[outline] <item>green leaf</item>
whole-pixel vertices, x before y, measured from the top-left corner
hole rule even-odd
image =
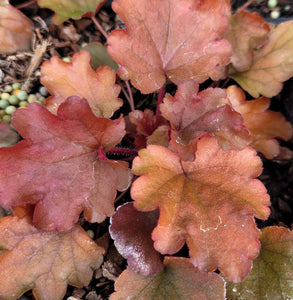
[[[253,269],[247,278],[242,282],[238,284],[228,283],[227,288],[227,299],[232,300],[240,299],[259,300],[266,299],[279,300],[292,299],[293,291],[293,232],[283,227],[272,226],[264,228],[262,231],[260,239],[262,247],[259,255],[253,262]]]

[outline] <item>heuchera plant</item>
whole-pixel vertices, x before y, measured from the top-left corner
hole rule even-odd
[[[16,299],[31,288],[36,299],[63,299],[68,284],[81,287],[90,283],[93,271],[103,263],[104,249],[91,239],[78,223],[81,213],[88,222],[99,223],[110,217],[109,231],[118,251],[127,260],[128,266],[115,283],[115,290],[110,299],[256,299],[291,299],[293,294],[292,282],[293,270],[293,234],[288,228],[273,226],[258,230],[254,218],[265,220],[270,216],[270,200],[265,187],[257,177],[262,173],[262,162],[258,152],[269,159],[292,158],[292,151],[280,146],[276,138],[287,140],[292,137],[292,127],[279,112],[269,110],[270,99],[281,91],[283,82],[293,76],[293,21],[274,26],[269,24],[258,15],[241,9],[232,16],[229,0],[113,0],[112,8],[125,23],[126,29],[113,30],[107,38],[107,52],[119,66],[117,73],[106,64],[95,70],[91,67],[89,51],[82,51],[74,55],[70,64],[54,56],[41,67],[41,83],[51,92],[45,106],[33,102],[27,109],[19,109],[12,115],[12,125],[22,138],[15,146],[0,148],[0,206],[13,209],[13,215],[0,219],[0,299]],[[39,5],[55,10],[54,21],[58,25],[69,18],[93,17],[104,1],[38,0]],[[135,109],[137,102],[132,96],[129,80],[134,88],[144,94],[154,94],[158,99],[154,112],[151,106],[143,111]],[[131,193],[117,209],[114,205],[117,190],[125,193],[129,188]],[[128,106],[123,107],[124,116],[119,110],[124,104],[119,96],[122,87],[132,111],[127,115]],[[27,32],[17,49],[27,48]],[[185,244],[190,255],[177,254]],[[11,136],[6,125],[2,124],[4,137]],[[5,2],[1,5],[15,14],[15,9]],[[9,24],[4,26],[6,32],[16,30]],[[233,85],[228,85],[230,77],[235,80]],[[1,20],[9,17],[4,14]]]

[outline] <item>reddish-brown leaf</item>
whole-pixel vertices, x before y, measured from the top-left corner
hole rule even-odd
[[[291,124],[287,122],[283,115],[279,112],[268,110],[270,103],[270,98],[262,97],[250,101],[246,101],[245,93],[241,89],[236,86],[231,86],[227,88],[227,93],[230,101],[234,109],[242,115],[244,120],[244,124],[251,132],[253,139],[251,146],[260,152],[264,154],[266,158],[271,159],[280,154],[281,149],[279,143],[275,138],[279,138],[284,140],[288,140],[292,137],[293,131]]]
[[[23,50],[29,50],[31,45],[31,41],[33,34],[33,29],[34,27],[33,22],[17,9],[10,5],[9,2],[4,0],[0,2],[0,8],[1,12],[0,17],[0,54],[8,54]]]
[[[230,27],[228,33],[224,36],[231,44],[233,49],[232,64],[236,71],[241,72],[247,71],[253,63],[254,54],[254,50],[256,50],[263,46],[268,37],[270,30],[269,24],[257,13],[250,13],[243,10],[230,17]]]
[[[0,220],[0,247],[2,251],[0,255],[0,298],[3,300],[9,300],[16,299],[31,288],[36,299],[53,300],[63,299],[68,284],[79,287],[89,284],[93,274],[93,270],[99,267],[103,261],[103,257],[104,249],[96,244],[78,224],[72,230],[63,233],[57,232],[41,232],[32,225],[32,217],[26,209],[17,208],[18,211],[15,216],[9,216],[5,217]]]
[[[293,21],[288,21],[280,24],[270,32],[268,40],[264,47],[255,52],[252,66],[245,72],[229,75],[240,84],[243,89],[256,98],[262,95],[270,98],[278,94],[281,90],[283,86],[283,82],[293,76],[293,62],[292,58],[293,54]]]
[[[258,255],[260,244],[258,240],[259,233],[254,220],[254,216],[261,219],[266,219],[270,212],[268,207],[270,203],[268,195],[264,186],[259,180],[255,179],[262,171],[262,162],[253,149],[248,147],[241,151],[232,150],[224,151],[219,147],[216,139],[211,137],[204,137],[199,140],[195,160],[191,162],[182,161],[177,154],[162,146],[151,145],[139,152],[139,157],[134,158],[133,167],[134,174],[141,176],[132,184],[131,193],[135,207],[142,211],[150,211],[159,207],[160,215],[157,227],[153,231],[152,237],[155,242],[155,249],[164,254],[173,254],[180,250],[186,241],[192,262],[201,271],[211,271],[218,268],[229,280],[236,282],[243,280],[251,270],[252,260]]]
[[[123,67],[123,73],[129,77],[136,88],[140,89],[142,93],[151,93],[163,86],[167,77],[176,84],[183,82],[189,78],[201,83],[210,77],[215,80],[219,79],[221,75],[219,68],[229,63],[232,52],[230,44],[222,38],[228,29],[228,19],[230,15],[230,5],[228,0],[182,0],[148,0],[115,0],[112,5],[113,9],[126,24],[127,31],[119,29],[112,32],[108,39],[108,51],[114,60]]]
[[[222,89],[218,88],[209,88],[198,93],[198,86],[192,81],[188,81],[179,85],[174,97],[168,94],[166,96],[163,103],[160,107],[163,116],[170,121],[172,129],[171,134],[170,149],[179,153],[183,160],[193,160],[197,142],[195,139],[204,134],[208,133],[217,137],[220,144],[223,149],[242,149],[251,142],[251,137],[249,132],[245,126],[243,126],[242,116],[231,108],[226,92]]]
[[[286,228],[282,227],[273,226],[271,227],[267,227],[262,230],[260,238],[261,244],[261,250],[259,255],[253,262],[253,269],[247,278],[242,282],[238,284],[228,283],[227,288],[227,295],[229,300],[247,299],[251,300],[268,299],[280,300],[285,299],[292,299],[293,291],[292,283],[293,273],[293,232]]]
[[[81,51],[73,56],[71,64],[63,61],[57,57],[52,57],[50,61],[43,63],[41,70],[41,82],[48,90],[52,96],[46,100],[46,105],[51,112],[56,113],[59,106],[68,96],[78,96],[87,99],[94,113],[98,116],[111,117],[116,110],[121,107],[123,103],[121,99],[117,98],[120,92],[120,87],[115,84],[116,74],[109,66],[102,66],[95,71],[91,68],[90,61],[90,54],[86,51]]]
[[[39,7],[44,7],[52,9],[55,13],[53,17],[53,22],[58,25],[70,18],[79,19],[86,16],[91,17],[95,15],[96,13],[102,6],[107,0],[86,0],[88,1],[80,0],[38,0]]]
[[[153,247],[153,242],[151,238],[151,233],[156,225],[158,220],[158,211],[148,212],[142,212],[138,211],[134,208],[133,203],[126,203],[118,208],[117,210],[111,218],[111,224],[109,228],[112,239],[115,241],[115,245],[120,254],[127,259],[128,266],[135,272],[145,276],[153,275],[154,274],[163,268],[161,256]]]
[[[123,190],[129,186],[130,180],[130,170],[128,170],[128,162],[99,159],[99,152],[109,149],[120,142],[125,133],[123,118],[114,121],[104,118],[98,118],[94,115],[85,99],[81,99],[77,97],[69,97],[58,109],[57,116],[52,114],[44,107],[36,103],[30,104],[27,109],[18,109],[12,117],[12,125],[20,134],[25,139],[13,147],[0,149],[0,166],[2,171],[0,175],[0,204],[6,208],[25,203],[36,204],[34,215],[34,223],[39,228],[50,231],[56,229],[62,231],[71,229],[82,211],[89,222],[100,222],[113,214],[114,210],[113,202],[116,194],[116,189]]]
[[[115,283],[115,290],[117,291],[110,296],[110,300],[133,300],[138,299],[175,300],[195,300],[199,299],[210,300],[225,300],[225,285],[222,279],[216,273],[206,273],[200,272],[191,264],[187,258],[177,257],[166,257],[164,261],[164,269],[152,276],[145,276],[139,275],[128,269],[123,272]]]

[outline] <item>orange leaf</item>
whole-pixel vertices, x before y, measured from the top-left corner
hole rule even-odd
[[[127,162],[110,160],[99,156],[99,153],[110,149],[120,142],[125,133],[123,118],[112,120],[105,118],[99,118],[94,115],[85,99],[81,99],[77,97],[70,97],[60,105],[56,116],[52,114],[44,107],[36,103],[30,104],[27,109],[17,110],[12,117],[12,125],[24,139],[13,147],[0,148],[0,201],[0,205],[7,208],[26,203],[35,204],[34,223],[38,228],[50,231],[54,230],[65,231],[71,229],[83,210],[86,219],[91,222],[101,222],[107,217],[114,213],[114,200],[116,196],[116,190],[126,190],[131,182],[131,176]]]
[[[178,155],[161,146],[151,145],[139,152],[139,156],[133,160],[133,173],[142,176],[134,182],[131,189],[131,197],[135,200],[134,205],[140,211],[150,211],[160,207],[160,215],[158,223],[152,234],[155,248],[163,254],[173,254],[180,250],[186,241],[192,262],[201,271],[211,271],[218,268],[231,281],[238,282],[247,276],[252,266],[251,260],[255,258],[258,254],[260,246],[258,239],[259,233],[254,221],[254,216],[261,219],[266,219],[270,212],[268,207],[270,203],[268,195],[264,186],[259,180],[255,179],[262,171],[262,162],[253,149],[248,147],[241,151],[232,150],[224,151],[219,147],[216,139],[211,137],[204,137],[199,140],[195,160],[191,162],[181,161]]]
[[[201,273],[191,264],[187,258],[177,257],[166,257],[164,261],[164,269],[152,276],[145,276],[139,275],[128,269],[123,272],[115,283],[115,290],[117,291],[110,296],[110,300],[126,300],[145,299],[168,300],[174,299],[179,300],[205,299],[208,300],[225,300],[225,292],[224,283],[220,277],[214,273]]]
[[[264,47],[255,52],[253,63],[249,70],[245,72],[229,75],[240,84],[243,89],[244,89],[255,98],[259,97],[259,94],[270,98],[278,94],[281,90],[283,86],[283,82],[293,76],[293,62],[292,58],[293,54],[293,21],[288,21],[280,24],[270,32],[268,41]]]
[[[131,80],[133,85],[144,93],[151,93],[163,86],[167,77],[176,84],[183,82],[188,79],[192,79],[199,83],[204,81],[210,77],[215,80],[221,77],[220,67],[229,63],[232,52],[230,44],[222,38],[228,28],[228,18],[230,14],[230,5],[228,0],[182,0],[147,0],[115,0],[112,5],[113,9],[121,18],[126,23],[127,31],[119,29],[112,32],[108,38],[108,51],[114,60],[124,68],[122,73],[126,73]]]
[[[264,44],[267,39],[270,28],[268,24],[261,16],[256,13],[250,13],[243,10],[230,17],[230,28],[228,32],[224,37],[231,43],[233,50],[232,63],[234,68],[239,72],[243,72],[248,70],[253,63],[254,51],[260,48]]]
[[[103,261],[104,249],[96,245],[78,224],[72,230],[63,233],[55,232],[42,232],[35,228],[32,224],[31,216],[28,208],[27,212],[22,211],[23,215],[11,216],[5,217],[0,220],[0,248],[3,250],[0,255],[0,298],[3,300],[8,300],[16,299],[31,288],[36,299],[51,299],[58,300],[64,297],[68,284],[79,287],[88,285],[93,275],[93,270],[99,267]]]
[[[53,22],[58,25],[59,25],[70,18],[79,19],[85,16],[91,17],[94,16],[106,1],[107,0],[88,0],[86,1],[82,0],[38,0],[39,7],[44,7],[49,8],[55,11],[53,18]]]
[[[57,57],[53,57],[50,61],[43,63],[41,70],[41,82],[48,90],[52,96],[46,100],[46,105],[51,112],[56,113],[59,106],[68,96],[78,96],[87,99],[94,113],[98,116],[111,117],[116,110],[121,107],[123,103],[121,99],[117,98],[120,92],[120,87],[115,84],[116,74],[109,66],[102,66],[95,71],[91,68],[90,61],[90,54],[86,51],[81,51],[73,56],[71,64],[63,61]]]
[[[274,138],[279,138],[284,140],[288,140],[292,137],[293,131],[291,124],[287,121],[281,113],[269,110],[268,109],[270,105],[270,98],[262,97],[250,101],[246,101],[244,92],[236,86],[231,86],[227,88],[227,93],[230,101],[234,109],[241,114],[244,120],[244,124],[251,132],[253,139],[251,146],[260,152],[264,154],[266,158],[271,159],[280,154],[280,147],[278,141]]]
[[[217,137],[219,143],[223,149],[242,149],[248,145],[251,141],[251,137],[249,132],[243,124],[243,120],[240,114],[233,110],[228,99],[225,90],[218,88],[211,88],[198,92],[198,86],[192,81],[188,81],[179,85],[176,93],[174,97],[168,94],[164,97],[164,102],[160,107],[163,116],[170,121],[172,129],[171,134],[171,139],[169,147],[173,152],[178,152],[183,160],[193,160],[197,142],[195,139],[204,134],[208,133]]]
[[[267,227],[262,230],[260,238],[261,244],[261,250],[259,255],[253,262],[253,269],[247,278],[239,284],[227,283],[227,295],[229,300],[248,299],[252,300],[263,299],[292,299],[293,291],[292,283],[293,273],[293,232],[286,228],[282,227],[273,226],[271,227]]]
[[[23,50],[29,50],[31,45],[31,41],[33,34],[33,22],[17,9],[12,6],[6,1],[1,1],[0,6],[1,13],[0,16],[0,54],[8,54]]]

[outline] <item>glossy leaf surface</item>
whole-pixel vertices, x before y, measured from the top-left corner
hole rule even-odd
[[[217,88],[211,88],[198,92],[198,86],[192,81],[188,81],[179,85],[174,98],[168,93],[164,99],[164,103],[160,107],[163,116],[170,121],[172,130],[171,133],[170,149],[179,153],[183,160],[193,160],[197,142],[195,139],[207,133],[216,136],[220,144],[223,149],[242,149],[248,145],[251,141],[251,137],[249,132],[243,124],[243,120],[240,114],[232,109],[226,93],[223,89]]]
[[[288,21],[280,24],[274,29],[270,33],[268,41],[264,47],[255,52],[253,63],[248,71],[231,75],[231,77],[239,83],[243,89],[256,98],[262,95],[270,98],[278,94],[281,90],[283,86],[283,82],[293,76],[293,63],[292,59],[293,53],[293,21]]]
[[[142,212],[138,211],[134,208],[133,203],[126,203],[118,208],[117,210],[111,218],[111,224],[109,228],[109,231],[117,249],[122,256],[127,259],[127,262],[130,269],[139,274],[146,276],[153,275],[163,267],[161,255],[154,249],[151,237],[151,233],[157,223],[158,217],[158,211],[148,212]]]
[[[240,113],[244,120],[244,125],[248,128],[252,135],[253,139],[251,146],[260,152],[264,154],[266,158],[271,159],[280,154],[281,149],[279,143],[275,138],[279,138],[284,140],[288,140],[292,137],[293,131],[291,124],[288,122],[280,112],[276,112],[268,109],[271,101],[265,97],[260,97],[254,100],[246,101],[245,93],[241,89],[236,86],[230,86],[227,90],[228,97],[234,109]]]
[[[111,295],[110,300],[133,300],[137,299],[160,300],[168,300],[173,299],[180,300],[184,300],[188,299],[193,300],[199,299],[214,300],[220,300],[225,299],[225,294],[224,283],[220,277],[214,273],[201,273],[191,264],[187,258],[171,257],[166,257],[164,261],[164,269],[152,276],[145,276],[139,275],[128,269],[123,272],[115,283],[115,293]]]
[[[98,118],[94,115],[85,99],[81,99],[77,97],[71,97],[61,104],[56,116],[52,114],[44,107],[36,103],[30,104],[27,109],[17,110],[12,118],[12,125],[24,139],[14,147],[0,149],[0,166],[3,171],[0,175],[0,204],[6,208],[26,203],[36,204],[34,215],[34,223],[37,227],[48,231],[57,230],[63,231],[71,229],[78,219],[79,215],[83,210],[86,219],[92,222],[100,222],[113,214],[114,210],[113,202],[116,195],[116,190],[123,190],[127,188],[130,182],[130,173],[127,162],[100,159],[99,152],[109,149],[119,143],[125,133],[123,118],[114,121],[104,118]]]
[[[4,300],[9,300],[16,299],[25,292],[32,289],[36,299],[49,299],[60,300],[64,297],[68,284],[80,287],[89,284],[93,274],[93,270],[99,267],[103,261],[103,257],[104,249],[98,246],[87,234],[80,226],[76,225],[72,230],[63,233],[57,232],[41,232],[32,225],[32,216],[18,207],[22,215],[9,216],[5,217],[0,220],[0,247],[2,251],[0,255],[0,298]]]
[[[255,179],[262,171],[262,163],[254,150],[248,147],[241,151],[232,150],[224,151],[219,147],[216,139],[211,137],[204,137],[199,140],[195,160],[191,162],[182,161],[177,154],[161,146],[151,145],[139,152],[139,157],[134,158],[133,167],[134,174],[141,176],[133,184],[131,190],[131,197],[135,200],[134,205],[140,211],[150,211],[159,207],[160,213],[158,224],[151,235],[155,243],[155,249],[164,254],[173,254],[180,250],[186,241],[188,248],[192,263],[202,271],[212,271],[218,268],[229,280],[236,282],[243,280],[248,274],[251,268],[251,262],[258,254],[260,246],[258,239],[259,233],[254,221],[254,216],[261,219],[266,219],[270,212],[269,207],[269,197],[264,186],[259,180]]]
[[[46,105],[51,112],[56,113],[59,106],[67,97],[76,96],[87,99],[94,113],[98,116],[111,117],[116,110],[121,107],[123,103],[121,99],[117,98],[120,92],[120,87],[115,84],[116,78],[116,73],[109,66],[103,66],[94,71],[90,64],[91,55],[86,51],[81,51],[73,56],[71,63],[65,62],[57,57],[50,58],[50,61],[43,63],[41,70],[41,82],[48,90],[52,96],[46,100]]]
[[[219,68],[229,63],[232,52],[230,44],[222,38],[228,29],[228,18],[230,14],[230,5],[228,0],[208,0],[204,1],[196,0],[159,0],[115,0],[112,5],[113,10],[119,15],[126,25],[127,31],[121,29],[113,31],[108,38],[108,51],[114,60],[123,67],[124,73],[130,78],[133,85],[143,93],[150,93],[159,89],[165,82],[167,76],[173,83],[178,84],[188,79],[192,79],[201,83],[210,77],[215,80],[219,79],[221,75]]]
[[[274,299],[278,300],[285,299],[291,299],[293,294],[292,277],[293,279],[293,232],[283,227],[272,226],[263,229],[260,237],[261,245],[261,250],[259,255],[253,262],[253,269],[247,278],[239,284],[228,283],[227,288],[227,297],[229,300],[244,299],[258,300],[263,299]]]
[[[86,0],[88,1],[80,0],[38,0],[39,7],[49,8],[55,12],[53,18],[53,22],[57,25],[59,25],[70,18],[79,19],[84,16],[88,16],[92,17],[102,6],[107,0]]]
[[[0,17],[0,54],[9,54],[14,53],[21,50],[28,51],[31,45],[31,40],[33,36],[33,22],[17,9],[8,3],[8,1],[0,1],[0,8],[1,12]]]

